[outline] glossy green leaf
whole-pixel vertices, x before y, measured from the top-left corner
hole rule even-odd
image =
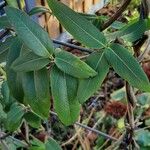
[[[114,69],[116,73],[120,75],[123,79],[127,80],[131,85],[141,90],[146,91],[150,91],[150,84],[147,77],[137,61],[129,52],[127,49],[122,46],[114,43],[110,45],[110,49],[109,47],[105,52],[106,57],[109,63]]]
[[[10,110],[7,115],[7,128],[9,131],[13,131],[17,130],[17,129],[21,124],[22,118],[25,112],[25,108],[15,103],[11,106]]]
[[[13,67],[11,68],[17,72],[26,72],[39,70],[43,68],[49,63],[50,63],[50,60],[48,58],[44,58],[37,55],[32,52],[29,52],[25,54],[26,55],[21,56],[14,61],[11,67]]]
[[[62,3],[61,3],[56,0],[47,0],[49,6],[52,11],[52,12],[69,33],[73,35],[73,37],[88,47],[98,49],[104,47],[105,47],[106,41],[105,37],[104,37],[103,33],[100,32],[91,22],[87,20],[81,15],[75,12],[71,9]]]
[[[49,114],[50,104],[50,99],[49,84],[49,80],[48,73],[46,69],[47,68],[43,68],[43,69],[37,71],[25,73],[23,75],[23,88],[25,96],[24,99],[25,103],[29,104],[34,112],[42,118],[45,119],[47,118]]]
[[[8,52],[13,40],[13,37],[9,37],[11,38],[8,38],[4,41],[6,42],[0,42],[0,63],[6,61],[7,56]]]
[[[48,58],[49,56],[50,58],[53,53],[53,46],[52,42],[49,37],[48,33],[40,26],[36,23],[30,19],[30,18],[27,14],[22,11],[15,8],[9,7],[7,7],[5,8],[7,16],[9,20],[14,27],[20,39],[22,39],[25,44],[26,45],[35,53],[40,56],[46,57]]]
[[[60,49],[56,49],[55,58],[55,60],[54,61],[58,68],[64,72],[72,76],[79,78],[86,78],[94,76],[97,74],[95,70],[94,70],[84,62],[80,60],[77,56],[75,56],[72,54],[66,51],[64,51]]]
[[[150,19],[148,19],[142,20],[144,19],[138,20],[136,19],[130,22],[125,26],[118,31],[110,34],[109,33],[108,38],[112,39],[112,40],[118,37],[130,42],[133,42],[139,39],[143,36],[144,32],[150,29]]]
[[[43,6],[38,6],[36,7],[35,7],[29,11],[28,15],[32,16],[33,15],[40,13],[48,13],[46,12],[50,13],[50,10],[47,8]]]
[[[54,99],[54,106],[56,113],[57,111],[58,116],[62,122],[66,125],[70,125],[76,121],[79,115],[80,109],[80,105],[76,99],[75,101],[75,98],[77,90],[77,82],[76,78],[70,76],[61,71],[55,66],[54,65],[51,71],[50,77],[51,85],[52,95]]]
[[[78,90],[76,99],[81,103],[82,103],[89,99],[88,98],[94,94],[100,87],[107,74],[109,70],[109,66],[104,55],[104,52],[97,52],[93,53],[87,58],[86,63],[91,67],[97,71],[98,73],[95,77],[86,79],[80,79],[79,82]]]
[[[45,144],[45,150],[62,150],[58,143],[53,139],[51,138],[49,138]]]
[[[3,29],[7,28],[11,28],[11,26],[8,20],[7,16],[4,16],[0,17],[0,28],[5,28]]]
[[[27,112],[24,116],[25,119],[30,126],[34,128],[39,128],[41,125],[41,120],[35,113],[31,112]]]
[[[11,70],[11,67],[10,67],[13,62],[18,58],[22,49],[22,42],[17,38],[15,38],[12,43],[11,47],[10,47],[7,59],[6,69],[7,79],[8,85],[10,90],[10,94],[16,99],[20,102],[23,102],[23,96],[24,96],[22,87],[21,74],[19,73],[14,72],[12,68]]]
[[[124,36],[120,37],[127,41],[133,42],[139,39],[143,36],[144,32],[150,29],[150,20],[149,22],[146,18],[145,20],[142,19],[134,23],[129,26],[128,26],[121,31],[120,34],[121,36],[121,34]]]

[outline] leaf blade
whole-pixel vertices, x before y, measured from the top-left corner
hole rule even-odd
[[[46,58],[41,57],[31,52],[26,53],[25,55],[21,56],[15,60],[11,66],[14,71],[19,72],[26,72],[39,70],[43,68],[49,63],[50,63],[50,60]]]
[[[80,105],[76,99],[75,101],[75,97],[77,88],[77,80],[74,78],[62,72],[55,66],[54,65],[51,71],[50,79],[51,83],[51,87],[52,95],[54,99],[54,106],[59,118],[65,125],[69,125],[75,122],[77,119],[79,115],[80,109]]]
[[[103,34],[90,22],[84,18],[84,17],[70,9],[70,8],[59,2],[55,0],[47,0],[49,6],[53,13],[61,23],[66,29],[67,31],[73,35],[73,37],[88,47],[93,48],[99,49],[100,48],[105,47],[104,45],[106,44],[106,40]]]
[[[114,43],[110,45],[110,48],[105,51],[105,55],[107,59],[107,60],[112,66],[116,72],[117,73],[123,78],[128,81],[131,85],[144,91],[150,91],[150,85],[147,77],[135,58],[129,53],[127,49],[122,46]]]
[[[17,105],[19,104],[14,103],[11,107],[10,110],[7,115],[7,120],[6,125],[8,130],[10,131],[14,131],[20,126],[22,119],[23,116],[25,112],[25,109],[21,106]]]
[[[86,79],[80,79],[79,82],[78,90],[76,99],[81,103],[85,102],[88,98],[94,94],[100,87],[100,86],[105,78],[109,70],[109,66],[105,58],[104,53],[105,52],[96,52],[92,54],[87,58],[86,63],[90,66],[98,72],[98,73],[95,77]]]
[[[55,139],[50,138],[46,141],[45,147],[46,149],[44,150],[51,150],[49,149],[58,150],[62,150],[58,143],[54,140]]]
[[[75,77],[80,78],[87,78],[91,76],[95,76],[97,74],[96,71],[89,66],[84,62],[82,61],[77,57],[70,53],[66,51],[60,50],[60,49],[55,53],[55,57],[56,56],[54,61],[58,68],[68,74]]]
[[[10,7],[6,7],[5,10],[8,18],[12,25],[14,26],[17,33],[20,39],[22,39],[25,44],[26,45],[36,54],[40,56],[47,57],[47,58],[50,57],[54,50],[53,51],[53,46],[52,42],[49,37],[47,32],[42,29],[38,24],[31,20],[29,16],[23,12],[15,8]]]
[[[43,68],[43,69],[37,71],[31,72],[23,73],[23,87],[25,98],[24,96],[24,101],[28,104],[29,104],[33,111],[43,119],[45,119],[47,118],[49,114],[50,104],[50,99],[49,84],[48,73],[46,69],[47,68]]]
[[[7,80],[11,95],[17,100],[20,102],[23,102],[23,95],[24,97],[23,91],[21,78],[21,74],[19,73],[14,72],[10,66],[11,66],[11,65],[14,61],[15,60],[19,57],[22,47],[22,43],[18,38],[14,38],[12,42],[12,44],[9,50],[8,56],[7,59],[6,70]]]

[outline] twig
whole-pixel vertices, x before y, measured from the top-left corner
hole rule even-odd
[[[53,43],[54,43],[65,46],[75,49],[77,49],[84,52],[92,53],[94,51],[83,47],[77,46],[73,44],[67,43],[53,39]]]
[[[71,137],[68,141],[62,144],[61,146],[65,146],[71,144],[71,142],[75,140],[77,137],[78,136],[77,133],[75,135]],[[80,130],[81,132],[81,129]]]
[[[125,1],[120,8],[121,9],[117,9],[119,10],[109,19],[111,20],[109,20],[102,25],[101,30],[102,31],[106,29],[108,27],[121,16],[121,15],[126,9],[129,4],[130,4],[131,0],[125,0]]]
[[[104,137],[104,138],[112,140],[117,141],[118,139],[111,136],[107,134],[92,128],[88,126],[82,124],[78,122],[77,122],[74,124],[82,128],[86,129],[95,133],[99,135]],[[58,116],[55,112],[51,111],[50,112],[50,113],[56,116]]]
[[[81,132],[79,132],[78,128],[76,126],[74,126],[75,127],[75,131],[76,131],[78,138],[78,139],[83,149],[83,150],[86,150],[86,145],[84,143],[82,136],[81,136]],[[75,124],[76,125],[76,124]]]
[[[90,127],[77,122],[75,124],[83,128],[93,132],[104,137],[104,138],[109,139],[116,141],[118,140],[118,139],[111,136],[107,134],[97,130]]]
[[[142,52],[140,56],[139,54],[139,57],[136,59],[140,62],[142,62],[146,53],[150,50],[150,38],[147,43],[146,47],[143,53]]]

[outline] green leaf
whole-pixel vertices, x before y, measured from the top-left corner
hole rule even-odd
[[[8,5],[13,7],[18,8],[18,5],[17,0],[6,0],[6,1]]]
[[[46,143],[45,146],[45,150],[62,150],[58,143],[53,139],[51,138],[49,138]]]
[[[49,80],[48,73],[46,69],[47,68],[43,68],[43,69],[37,71],[25,73],[23,75],[23,88],[25,96],[24,99],[25,103],[29,104],[34,112],[38,115],[43,119],[45,119],[47,118],[49,114],[50,104],[50,99],[49,84]]]
[[[14,37],[9,37],[11,38],[8,38],[4,41],[6,42],[0,42],[0,63],[6,61],[6,58],[10,47],[12,43]]]
[[[113,68],[117,74],[121,76],[122,78],[126,80],[133,86],[141,90],[146,91],[150,91],[150,86],[149,81],[147,77],[137,61],[128,51],[127,49],[122,46],[114,43],[110,45],[110,48],[106,49],[105,54],[107,59],[109,63]]]
[[[10,110],[7,115],[7,128],[9,131],[13,131],[17,130],[17,129],[21,124],[22,118],[25,112],[25,108],[24,108],[21,106],[15,103],[11,106]]]
[[[77,57],[70,53],[66,51],[62,51],[61,49],[56,49],[55,58],[55,60],[54,61],[58,68],[68,74],[75,77],[80,78],[86,78],[94,76],[97,74],[95,70],[94,70],[84,62],[82,61]]]
[[[31,150],[45,150],[45,144],[39,140],[35,138],[32,139],[34,140],[30,140],[30,143],[33,145],[28,149]]]
[[[150,106],[150,93],[143,93],[137,96],[137,102],[141,105],[143,106],[146,105]]]
[[[2,96],[1,103],[2,104],[4,109],[6,110],[4,111],[8,111],[10,108],[10,107],[14,101],[14,100],[10,95],[10,91],[8,86],[8,82],[6,81],[5,80],[2,84],[1,88],[1,92]]]
[[[51,57],[51,56],[53,53],[53,46],[52,42],[49,37],[48,33],[43,29],[38,24],[31,20],[29,16],[22,11],[11,7],[7,7],[5,8],[7,16],[9,20],[14,27],[19,37],[25,44],[26,45],[35,53],[40,56],[47,57],[45,58]]]
[[[97,52],[93,53],[87,58],[86,63],[91,67],[97,71],[98,73],[95,77],[86,79],[80,79],[79,82],[78,90],[76,99],[81,103],[85,102],[88,98],[94,94],[100,87],[107,74],[109,70],[109,66],[105,58],[104,53],[105,52]]]
[[[0,103],[0,125],[3,121],[3,120],[7,118],[7,114],[4,112],[3,107]]]
[[[75,12],[71,9],[62,3],[59,2],[55,0],[47,0],[49,6],[52,11],[52,12],[69,33],[73,35],[73,37],[88,47],[98,49],[104,47],[105,47],[106,41],[105,37],[104,37],[103,33],[100,32],[91,22],[87,20],[81,15]]]
[[[0,28],[5,28],[3,29],[7,28],[11,28],[11,26],[8,20],[7,16],[4,16],[0,17]]]
[[[55,66],[53,66],[50,76],[51,86],[52,95],[54,99],[54,107],[58,115],[58,116],[62,122],[63,123],[66,125],[70,125],[76,121],[79,115],[80,109],[80,105],[76,99],[75,101],[75,98],[77,90],[77,82],[76,78],[70,76],[61,71]]]
[[[138,20],[140,19],[136,19],[130,22],[125,26],[118,31],[110,34],[109,33],[108,38],[112,39],[112,40],[118,37],[130,42],[133,42],[139,39],[143,36],[144,32],[150,29],[150,19],[144,19],[144,20],[142,19]]]
[[[150,146],[150,132],[147,130],[143,130],[141,131],[137,131],[135,134],[135,138],[139,145],[142,146]]]
[[[11,70],[11,67],[10,67],[13,62],[19,57],[22,47],[22,42],[17,38],[15,38],[12,43],[11,47],[10,47],[7,59],[6,69],[7,79],[8,85],[10,90],[10,94],[17,100],[20,102],[23,102],[23,96],[24,96],[22,87],[21,74],[19,73],[14,72],[12,68]]]
[[[123,35],[122,38],[127,41],[132,42],[133,42],[141,38],[145,31],[149,30],[150,28],[150,20],[149,22],[146,18],[145,20],[141,19],[139,20],[138,21],[134,23],[129,26],[128,26],[125,28],[120,32],[120,35]]]
[[[41,125],[41,120],[35,113],[31,112],[27,112],[24,116],[25,119],[30,126],[34,128],[39,128]]]
[[[50,10],[47,8],[43,6],[38,6],[36,7],[35,7],[29,11],[28,15],[32,16],[33,15],[40,13],[50,13]]]
[[[49,63],[50,63],[50,60],[48,58],[44,58],[37,55],[32,52],[29,52],[25,54],[26,55],[21,56],[14,61],[11,67],[13,67],[11,68],[17,72],[27,72],[32,71],[39,70],[43,68]]]

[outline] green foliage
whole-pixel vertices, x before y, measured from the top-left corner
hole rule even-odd
[[[7,16],[3,16],[1,17],[0,18],[0,28],[11,28],[11,26],[8,20]]]
[[[31,127],[35,128],[39,128],[41,125],[41,121],[40,117],[35,114],[36,113],[31,112],[27,112],[24,116],[24,118]]]
[[[50,138],[49,138],[46,143],[45,145],[45,149],[48,150],[52,149],[55,150],[62,150],[58,144],[54,139]]]
[[[48,58],[44,58],[37,55],[32,52],[29,52],[24,55],[19,57],[15,60],[11,66],[13,70],[15,70],[17,72],[26,72],[39,70],[45,67],[50,61]]]
[[[7,2],[9,6],[13,7],[18,8],[18,5],[17,0],[6,0],[6,2]]]
[[[23,84],[24,98],[25,103],[29,104],[34,112],[40,116],[41,118],[45,119],[47,118],[49,114],[50,104],[50,100],[49,83],[49,79],[47,70],[45,68],[37,71],[24,73],[22,76],[23,76],[22,80]]]
[[[76,99],[79,100],[80,103],[83,103],[84,102],[99,89],[109,70],[109,66],[106,59],[104,55],[104,52],[94,52],[96,53],[92,53],[86,60],[86,63],[91,67],[97,71],[99,73],[94,77],[93,77],[86,79],[80,79],[79,82],[78,90]]]
[[[69,125],[73,123],[77,120],[80,110],[80,106],[78,102],[75,98],[77,90],[77,80],[74,78],[68,75],[63,72],[62,72],[55,66],[54,65],[51,71],[51,77],[50,75],[51,80],[51,83],[52,95],[54,98],[54,106],[57,113],[60,119],[64,124]]]
[[[129,50],[122,45],[114,43],[114,38],[120,38],[124,41],[132,43],[138,40],[143,36],[144,32],[150,29],[150,19],[136,19],[126,24],[116,21],[111,26],[117,32],[105,35],[99,31],[101,24],[108,18],[104,16],[99,17],[95,15],[77,13],[60,2],[56,0],[47,0],[49,6],[53,14],[71,35],[85,46],[93,49],[93,52],[83,60],[71,53],[61,49],[54,49],[53,43],[48,34],[42,27],[32,20],[31,20],[29,15],[48,12],[51,13],[50,10],[44,7],[35,7],[27,14],[21,10],[13,8],[18,7],[15,2],[8,1],[9,6],[15,6],[13,7],[5,7],[6,16],[0,18],[0,28],[11,28],[12,37],[3,42],[0,43],[0,62],[6,62],[3,68],[1,68],[2,79],[0,103],[0,121],[8,131],[16,131],[21,125],[22,121],[26,122],[32,128],[41,128],[41,122],[46,121],[49,119],[50,108],[54,109],[58,115],[59,118],[64,125],[71,125],[75,123],[79,117],[80,111],[80,105],[90,98],[101,86],[108,73],[110,68],[113,68],[115,72],[132,86],[142,91],[150,92],[150,84],[148,79],[137,60],[132,55]],[[39,140],[32,137],[34,139],[29,142],[30,150],[49,150],[47,149],[61,150],[61,149],[57,142],[50,138],[44,142],[40,142]],[[146,130],[142,132],[137,131],[135,138],[141,147],[145,148],[149,147],[149,131]],[[144,93],[137,97],[138,103],[144,108],[134,113],[141,115],[143,114],[143,110],[149,106],[149,93]],[[114,92],[111,96],[112,99],[117,100],[123,100],[125,97],[125,89]],[[125,129],[124,118],[119,119],[121,120],[113,121],[118,124],[119,129]],[[144,123],[149,124],[148,118]],[[110,125],[109,120],[106,119],[108,124]],[[22,147],[27,147],[24,143]],[[111,44],[107,42],[111,40]],[[103,143],[103,139],[100,143]]]
[[[13,131],[17,130],[21,123],[23,115],[25,114],[25,108],[21,106],[17,105],[19,104],[14,103],[11,107],[10,110],[7,115],[6,127],[9,131]]]
[[[8,85],[10,90],[10,94],[20,102],[24,101],[23,100],[23,95],[24,97],[21,81],[21,74],[16,72],[12,70],[11,65],[13,62],[14,61],[18,58],[21,52],[22,44],[22,43],[19,38],[14,38],[11,46],[10,46],[7,58],[6,70],[7,78]]]
[[[100,48],[104,47],[104,44],[106,44],[106,40],[103,34],[104,33],[99,32],[99,30],[82,16],[79,14],[74,12],[74,11],[63,4],[55,0],[48,0],[48,4],[51,9],[53,14],[57,17],[61,24],[65,27],[68,32],[72,34],[74,38],[78,40],[86,46],[92,48],[100,49]]]
[[[111,33],[112,34],[108,34],[108,38],[112,40],[115,38],[121,38],[126,41],[130,42],[134,42],[139,39],[143,36],[144,32],[150,29],[150,20],[149,18],[147,19],[135,19],[131,21],[125,26],[122,27],[119,31]]]
[[[143,130],[141,131],[137,131],[136,135],[135,136],[136,141],[140,144],[140,146],[144,148],[145,147],[149,148],[148,147],[150,148],[150,132],[147,130]]]
[[[64,72],[72,76],[79,78],[87,78],[95,76],[97,73],[90,67],[85,63],[82,61],[77,57],[68,52],[64,51],[60,50],[62,49],[57,49],[57,51],[55,53],[55,57],[54,61],[58,68]]]
[[[120,45],[115,43],[110,45],[110,49],[109,47],[105,52],[106,57],[109,63],[113,68],[120,76],[126,80],[132,85],[137,88],[141,89],[141,90],[150,92],[150,86],[149,81],[147,77],[142,69],[134,57],[129,53],[127,49]]]
[[[20,10],[11,7],[7,7],[5,8],[7,16],[10,22],[14,27],[20,39],[36,54],[40,56],[47,57],[45,58],[51,57],[51,56],[53,53],[53,46],[51,41],[49,37],[47,32],[42,29],[38,24],[31,20],[29,16]]]
[[[28,15],[32,16],[33,15],[40,13],[50,13],[49,9],[43,6],[39,6],[35,7],[29,11]]]
[[[0,63],[6,61],[7,55],[10,47],[12,43],[13,38],[8,38],[4,41],[6,42],[0,42]]]

